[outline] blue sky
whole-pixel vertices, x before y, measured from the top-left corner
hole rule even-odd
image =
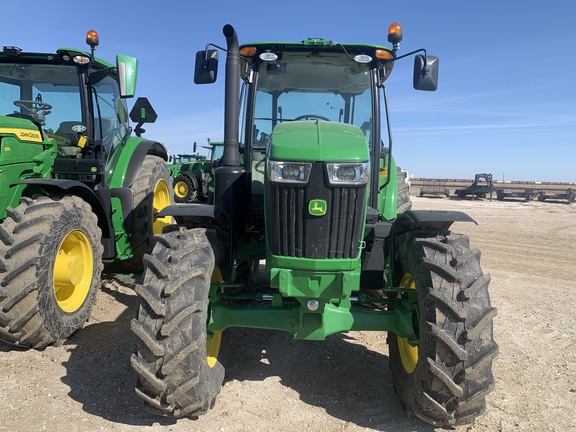
[[[567,1],[530,2],[480,1],[395,2],[389,1],[304,1],[276,2],[256,0],[250,2],[228,1],[182,1],[140,2],[101,0],[97,2],[57,1],[10,2],[2,7],[3,22],[0,32],[1,45],[15,45],[26,51],[52,52],[61,47],[85,48],[85,31],[95,29],[101,35],[97,55],[110,61],[119,53],[138,57],[140,64],[137,95],[148,97],[159,116],[156,123],[146,126],[146,136],[163,142],[172,153],[191,152],[193,142],[204,145],[208,136],[215,141],[222,140],[224,71],[222,61],[219,81],[212,85],[197,86],[193,82],[194,54],[209,42],[224,46],[223,24],[231,24],[236,28],[240,43],[263,40],[299,41],[308,37],[320,37],[341,42],[362,42],[388,45],[386,35],[389,24],[399,21],[405,30],[400,54],[423,47],[440,58],[440,82],[437,92],[421,92],[411,89],[412,59],[406,59],[398,63],[387,83],[396,162],[416,177],[471,178],[478,172],[491,172],[496,179],[571,182],[576,182],[576,57],[573,51],[576,40],[576,3]]]

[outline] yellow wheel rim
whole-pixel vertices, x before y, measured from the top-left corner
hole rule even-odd
[[[93,254],[90,240],[82,231],[74,230],[67,234],[60,245],[54,262],[53,281],[54,294],[58,305],[64,312],[70,313],[74,312],[80,308],[84,302],[89,292],[92,281],[94,268],[93,261]]]
[[[214,367],[217,363],[220,352],[222,337],[222,331],[216,331],[214,332],[209,332],[207,336],[206,346],[207,356],[207,363],[210,368]],[[211,282],[218,282],[222,280],[222,276],[219,267],[215,267],[212,275]]]
[[[153,201],[153,233],[158,234],[162,233],[162,229],[166,226],[171,224],[172,220],[171,216],[162,217],[157,217],[157,214],[165,207],[171,204],[169,188],[164,180],[159,180],[155,186],[154,190]]]
[[[181,198],[185,198],[188,195],[189,191],[188,185],[183,181],[178,181],[174,186],[174,190],[176,195]]]
[[[410,374],[414,371],[418,362],[419,355],[418,352],[418,347],[410,345],[407,338],[397,338],[398,346],[399,353],[402,364],[406,372]],[[405,273],[400,283],[400,287],[408,289],[416,289],[416,285],[414,280],[411,274]]]
[[[207,338],[206,346],[207,354],[207,363],[210,368],[214,367],[217,363],[220,350],[222,337],[222,332],[212,332],[210,337]]]

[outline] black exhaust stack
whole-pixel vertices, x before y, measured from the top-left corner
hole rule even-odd
[[[222,161],[222,165],[215,170],[214,186],[215,190],[214,203],[223,208],[230,217],[236,232],[236,238],[240,235],[244,225],[245,215],[249,208],[246,204],[249,200],[247,194],[246,170],[240,166],[239,141],[238,134],[239,128],[240,60],[238,39],[235,29],[228,24],[223,27],[223,32],[227,42],[227,49],[225,87],[224,136],[224,149]]]
[[[239,142],[238,138],[239,122],[239,94],[240,60],[238,39],[235,29],[228,24],[223,27],[223,33],[226,38],[227,44],[226,70],[225,83],[224,142],[223,166],[239,166]]]

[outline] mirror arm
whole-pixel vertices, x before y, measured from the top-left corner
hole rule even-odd
[[[209,47],[213,47],[227,53],[228,51],[227,49],[212,43],[208,43],[207,45],[206,43],[205,52],[204,61],[208,60],[208,55]],[[240,58],[246,58],[241,55],[240,54]]]
[[[420,48],[422,49],[415,50],[397,57],[395,57],[387,61],[386,63],[390,62],[394,62],[397,60],[399,60],[417,53],[419,52],[423,52],[424,53],[424,57],[427,61],[427,54],[425,49],[424,48]]]
[[[425,76],[429,74],[430,71],[427,65],[427,54],[426,49],[422,48],[415,50],[397,57],[395,57],[387,61],[386,63],[393,62],[402,59],[420,52],[424,52],[424,66],[421,72],[421,74]]]
[[[204,61],[208,60],[208,55],[209,47],[213,47],[223,51],[227,53],[227,49],[224,48],[219,46],[212,43],[207,43],[205,49],[205,56]]]
[[[142,133],[146,133],[145,129],[142,128],[142,126],[145,122],[143,121],[141,121],[135,126],[134,131],[137,137],[141,137]]]

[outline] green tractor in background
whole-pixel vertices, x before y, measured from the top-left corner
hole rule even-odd
[[[126,99],[134,96],[137,76],[137,59],[119,54],[114,65],[93,56],[100,39],[95,31],[88,31],[86,41],[91,48],[90,53],[73,49],[60,49],[55,53],[29,53],[15,47],[5,47],[0,54],[0,173],[0,340],[24,348],[41,348],[64,340],[81,327],[89,317],[99,288],[104,263],[120,262],[126,270],[142,271],[142,257],[150,248],[150,238],[171,222],[171,217],[158,217],[159,210],[173,202],[170,176],[166,164],[168,152],[162,144],[141,137],[143,123],[155,121],[156,115],[146,98],[138,98],[130,114],[137,136],[131,136]]]
[[[168,165],[172,172],[175,201],[178,203],[207,202],[208,200],[213,171],[222,157],[223,151],[223,142],[211,142],[208,137],[209,146],[202,146],[210,151],[209,161],[206,156],[196,153],[197,147],[195,142],[193,148],[194,154],[190,155],[184,154],[180,154],[172,158],[172,163]]]
[[[196,202],[198,198],[198,180],[195,172],[198,171],[200,173],[206,170],[204,166],[206,162],[206,156],[195,153],[193,154],[180,154],[171,156],[168,166],[170,170],[173,179],[174,197],[177,203]],[[196,152],[196,143],[194,143],[194,152]],[[188,171],[188,175],[184,174]]]
[[[197,145],[194,141],[193,148],[193,154],[184,154],[170,155],[169,160],[168,167],[171,173],[172,178],[178,176],[183,165],[188,164],[193,164],[199,162],[206,161],[206,156],[201,154],[197,153]]]
[[[404,181],[399,182],[392,150],[385,83],[398,59],[414,54],[414,88],[436,90],[439,60],[421,49],[402,56],[396,55],[403,31],[394,23],[387,34],[392,47],[364,44],[345,44],[313,37],[300,42],[263,42],[239,45],[234,27],[227,25],[222,29],[227,41],[225,92],[224,152],[221,164],[214,172],[214,198],[211,204],[174,205],[161,210],[160,216],[173,216],[177,221],[157,237],[152,253],[146,256],[143,282],[136,287],[140,302],[138,315],[131,325],[138,342],[131,363],[139,377],[136,390],[149,410],[171,418],[204,414],[214,403],[224,378],[227,329],[231,327],[261,328],[287,331],[299,340],[321,340],[340,331],[388,331],[389,363],[397,393],[409,414],[437,426],[469,422],[485,410],[485,396],[493,387],[492,362],[498,351],[492,335],[495,310],[490,303],[488,288],[490,277],[481,271],[479,250],[471,249],[468,237],[451,232],[453,222],[474,222],[463,212],[410,210]],[[202,84],[216,81],[218,51],[205,49],[196,55],[195,83]],[[385,128],[389,137],[387,147],[381,139]],[[256,278],[261,260],[266,266]]]

